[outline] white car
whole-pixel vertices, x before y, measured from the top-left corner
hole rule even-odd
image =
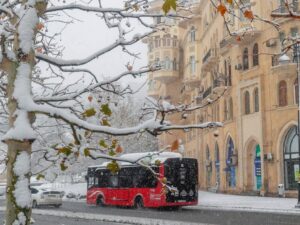
[[[62,195],[60,191],[56,191],[44,189],[40,189],[32,187],[31,186],[32,202],[32,208],[35,208],[42,205],[47,205],[57,207],[57,208],[61,206],[62,204]]]

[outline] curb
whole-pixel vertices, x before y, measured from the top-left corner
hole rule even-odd
[[[52,216],[69,218],[73,218],[89,220],[94,220],[106,222],[111,222],[127,224],[134,225],[171,225],[169,224],[176,225],[214,225],[212,224],[202,223],[198,223],[170,220],[151,219],[147,218],[135,217],[117,216],[113,215],[103,215],[88,213],[83,213],[67,211],[44,210],[35,209],[34,208],[33,213],[33,214],[40,215],[45,215]],[[0,211],[4,211],[6,207],[0,207]]]

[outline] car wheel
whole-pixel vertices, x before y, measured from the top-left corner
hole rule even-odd
[[[136,197],[134,204],[134,208],[139,209],[143,209],[144,207],[144,205],[142,197],[138,196],[139,197]]]
[[[98,206],[104,207],[105,206],[103,196],[98,196],[96,204]]]
[[[62,205],[60,204],[56,205],[53,206],[56,208],[58,208]]]
[[[33,200],[32,204],[32,208],[37,208],[38,204],[37,206],[37,201],[35,200]]]

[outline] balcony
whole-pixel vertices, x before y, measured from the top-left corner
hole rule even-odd
[[[286,22],[287,20],[291,20],[293,19],[291,15],[290,17],[290,12],[295,13],[299,13],[299,0],[297,3],[297,1],[295,2],[291,2],[288,4],[289,10],[288,10],[287,6],[283,3],[279,5],[279,7],[271,12],[271,16],[277,19],[277,18],[281,18],[275,22],[280,24]]]
[[[216,64],[217,63],[219,58],[218,57],[218,52],[216,48],[211,48],[206,54],[203,58],[202,61],[202,70],[203,72],[207,72],[211,70]]]
[[[179,74],[178,70],[160,70],[153,73],[153,79],[157,80],[163,83],[167,83],[172,82],[178,79],[179,78]]]
[[[283,63],[279,63],[279,59],[280,55],[275,55],[271,57],[271,74],[278,75],[283,78],[286,77],[292,77],[296,75],[297,67],[296,58],[294,58],[292,52],[287,53],[287,54],[290,59],[291,60]]]
[[[228,44],[228,40],[227,42],[226,38],[225,38],[221,40],[219,44],[220,48],[221,49],[227,46]]]
[[[213,93],[218,95],[222,93],[224,90],[225,86],[224,82],[225,84],[224,80],[221,79],[223,78],[218,78],[214,80],[213,79],[213,84],[212,88],[213,87],[212,91]]]
[[[191,76],[184,79],[184,84],[186,85],[191,89],[193,89],[199,87],[201,83],[201,81],[200,77],[196,76]]]
[[[261,33],[261,31],[256,29],[255,27],[252,27],[247,24],[240,24],[240,28],[238,30],[232,31],[232,35],[228,36],[230,35],[226,36],[224,39],[223,38],[219,44],[220,48],[220,53],[223,54],[231,45],[242,44],[240,45],[245,45],[249,44],[255,40]]]

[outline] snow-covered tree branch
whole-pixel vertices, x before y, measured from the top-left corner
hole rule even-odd
[[[157,108],[155,104],[147,108],[146,117],[124,125],[112,121],[113,101],[104,98],[105,92],[121,98],[133,92],[130,86],[121,87],[119,83],[127,77],[140,77],[149,72],[160,70],[159,66],[148,65],[138,66],[133,64],[140,56],[132,46],[155,32],[164,30],[164,24],[155,25],[151,22],[151,18],[171,17],[178,20],[187,18],[186,14],[178,13],[184,8],[178,7],[176,13],[165,14],[160,12],[154,13],[148,13],[149,4],[148,0],[131,0],[123,2],[119,2],[92,0],[85,4],[83,3],[40,0],[11,1],[0,0],[0,64],[1,72],[0,83],[1,101],[3,121],[7,120],[8,128],[1,140],[7,144],[7,208],[5,225],[21,225],[29,224],[31,213],[31,200],[29,188],[29,180],[32,172],[30,162],[32,151],[32,145],[37,139],[45,146],[35,151],[40,157],[38,164],[42,164],[40,159],[49,162],[39,171],[43,171],[55,164],[60,166],[62,170],[67,168],[67,161],[75,160],[80,156],[118,160],[117,153],[121,152],[122,148],[119,141],[112,136],[140,135],[147,132],[155,136],[165,131],[181,129],[218,127],[223,125],[217,122],[210,122],[202,124],[182,125],[171,124],[165,118],[166,114],[198,109],[196,108],[177,106],[165,108]],[[66,52],[75,51],[77,47],[72,37],[67,40],[73,49],[67,49],[67,44],[60,41],[68,27],[77,23],[81,30],[86,27],[80,18],[83,14],[88,21],[92,15],[97,25],[91,26],[87,33],[82,33],[78,36],[93,37],[96,31],[111,32],[114,36],[106,42],[100,41],[89,50],[73,57],[72,53],[67,56]],[[96,70],[90,66],[99,62],[114,51],[126,56],[127,60],[126,64],[114,59],[110,61],[111,69],[121,63],[123,71],[117,72],[113,69],[109,72],[103,70],[99,66]],[[63,136],[67,132],[73,137],[67,141],[60,140],[52,146],[45,144],[51,135],[51,129],[58,128],[58,134]],[[100,134],[97,147],[91,139]],[[94,98],[91,93],[102,93]],[[44,128],[48,133],[43,132]]]

